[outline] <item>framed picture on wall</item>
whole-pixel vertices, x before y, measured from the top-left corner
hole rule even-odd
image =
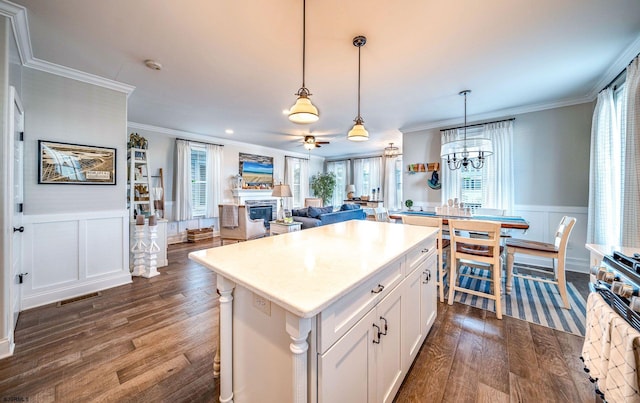
[[[116,148],[111,148],[38,140],[38,184],[83,184],[116,185]]]

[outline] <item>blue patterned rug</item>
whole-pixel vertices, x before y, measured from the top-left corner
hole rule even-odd
[[[514,277],[511,295],[502,294],[503,314],[547,327],[581,336],[585,334],[585,322],[586,302],[577,290],[571,283],[567,283],[568,296],[571,309],[565,309],[557,287],[551,284]],[[454,301],[489,311],[495,312],[495,301],[461,292],[456,292]],[[462,286],[483,292],[489,292],[490,281],[461,276]],[[475,275],[489,279],[491,273],[487,270],[475,269]],[[462,266],[461,273],[467,273],[471,269]],[[504,277],[502,287],[504,291]]]

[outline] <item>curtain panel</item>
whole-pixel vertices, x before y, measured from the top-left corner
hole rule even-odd
[[[206,181],[207,185],[206,192],[206,217],[211,218],[218,217],[219,213],[218,205],[219,205],[222,199],[222,176],[223,154],[222,146],[210,144],[206,144]]]
[[[637,56],[627,68],[626,84],[626,100],[625,150],[623,198],[622,239],[622,245],[630,247],[640,247],[640,193],[640,160],[639,156],[640,150],[640,61]]]
[[[483,207],[500,209],[504,210],[508,216],[513,211],[514,193],[513,162],[512,154],[513,132],[513,121],[504,121],[495,123],[487,124],[483,126],[481,137],[491,139],[494,154],[486,159],[483,175],[485,186]]]
[[[175,203],[175,221],[181,221],[192,219],[191,192],[192,194],[191,181],[191,149],[190,142],[182,140],[176,140],[176,161],[177,161],[175,173],[176,176],[175,187],[176,198]]]
[[[588,222],[587,227],[587,243],[620,245],[621,198],[611,196],[621,194],[622,180],[622,162],[624,157],[621,152],[621,133],[617,123],[613,92],[612,88],[606,88],[598,94],[592,120],[590,162],[589,187]]]
[[[446,162],[446,158],[442,158],[441,163],[442,168],[441,173],[442,178],[441,183],[441,201],[442,205],[446,205],[448,200],[451,199],[459,198],[461,193],[460,190],[460,184],[461,180],[460,169],[454,170],[449,169]],[[441,140],[442,144],[453,141],[463,139],[463,135],[458,133],[457,129],[444,130],[441,135]]]

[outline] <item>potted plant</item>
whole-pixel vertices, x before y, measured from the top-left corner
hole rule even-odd
[[[410,211],[412,210],[413,202],[411,199],[407,199],[405,202],[405,205],[408,209]]]
[[[336,178],[334,172],[329,172],[327,173],[319,173],[311,177],[310,185],[312,190],[315,197],[323,199],[323,205],[326,206],[330,205],[333,195],[336,183]]]

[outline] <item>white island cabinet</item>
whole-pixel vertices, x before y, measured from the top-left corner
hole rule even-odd
[[[220,402],[389,402],[393,400],[436,316],[436,284],[435,228],[358,220],[354,220],[191,253],[189,257],[217,273],[220,296]]]

